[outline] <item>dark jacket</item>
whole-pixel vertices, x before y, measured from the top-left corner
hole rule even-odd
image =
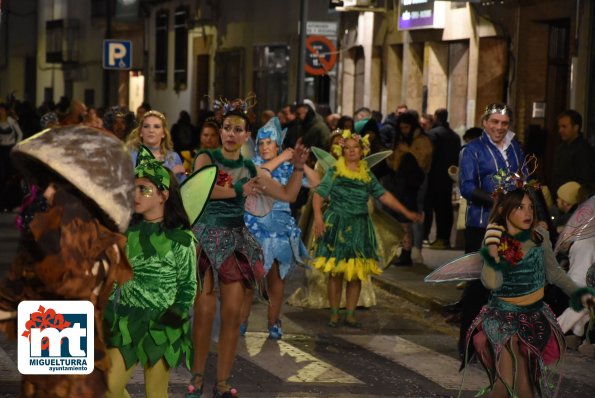
[[[595,152],[592,146],[580,135],[570,143],[561,142],[556,149],[554,157],[554,165],[552,173],[551,186],[551,192],[556,198],[558,188],[565,183],[571,181],[575,181],[580,184],[591,183],[595,182]]]
[[[461,139],[450,127],[447,122],[445,125],[436,125],[427,133],[433,145],[432,162],[430,171],[428,175],[429,179],[429,189],[452,186],[452,180],[448,174],[448,168],[453,165],[458,165],[459,154],[461,149]]]

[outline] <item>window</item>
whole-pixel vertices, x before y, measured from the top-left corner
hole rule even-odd
[[[155,34],[155,41],[156,45],[155,50],[155,81],[157,85],[162,87],[167,84],[168,45],[168,26],[169,12],[166,10],[159,10],[156,15],[155,25],[156,29]]]
[[[176,7],[174,18],[175,46],[174,67],[174,86],[177,91],[186,89],[187,85],[188,40],[187,26],[188,12],[188,7],[184,6]]]

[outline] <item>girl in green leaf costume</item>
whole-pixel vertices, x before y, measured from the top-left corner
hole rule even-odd
[[[128,240],[126,250],[134,272],[134,278],[119,289],[114,290],[106,309],[104,325],[111,367],[108,376],[108,392],[106,397],[130,397],[125,388],[138,363],[144,367],[146,397],[167,397],[168,383],[171,368],[177,367],[185,355],[187,367],[192,356],[189,318],[188,314],[196,293],[196,249],[188,217],[183,206],[177,179],[142,147],[137,161],[134,207],[136,213],[127,232]]]

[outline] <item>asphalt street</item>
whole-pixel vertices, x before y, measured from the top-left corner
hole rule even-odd
[[[402,297],[377,288],[377,306],[358,311],[358,317],[364,326],[361,330],[344,327],[333,329],[327,327],[328,310],[285,306],[283,320],[284,338],[279,341],[268,340],[266,330],[266,303],[255,303],[247,335],[240,342],[231,382],[244,397],[457,397],[463,374],[458,372],[459,363],[456,349],[457,327],[447,323],[441,314]],[[559,397],[595,397],[594,360],[571,352],[565,358],[559,370],[563,377]],[[17,357],[16,343],[0,336],[0,398],[17,397],[20,376],[16,367]],[[12,215],[2,214],[0,218],[0,274],[5,273],[16,246],[18,235],[12,227]],[[473,397],[479,389],[487,385],[487,379],[478,364],[472,364],[465,373],[462,393],[462,397]],[[180,367],[172,371],[169,389],[171,397],[183,397],[190,375],[188,371]],[[128,387],[132,397],[145,397],[142,371],[138,368]],[[205,376],[206,397],[210,397],[210,390],[215,380],[215,347],[214,344]],[[303,269],[299,269],[289,280],[286,291],[287,296],[303,283]],[[428,253],[427,262],[439,262],[442,255]]]

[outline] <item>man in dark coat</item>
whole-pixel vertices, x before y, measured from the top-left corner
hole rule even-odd
[[[432,212],[436,213],[436,240],[430,247],[434,249],[449,249],[450,234],[453,223],[452,190],[453,182],[448,173],[449,166],[457,166],[461,144],[460,137],[449,127],[447,110],[439,107],[434,114],[434,127],[427,133],[434,147],[432,163],[428,176],[428,191],[425,206],[426,215],[425,222],[425,231],[429,232],[432,224]]]

